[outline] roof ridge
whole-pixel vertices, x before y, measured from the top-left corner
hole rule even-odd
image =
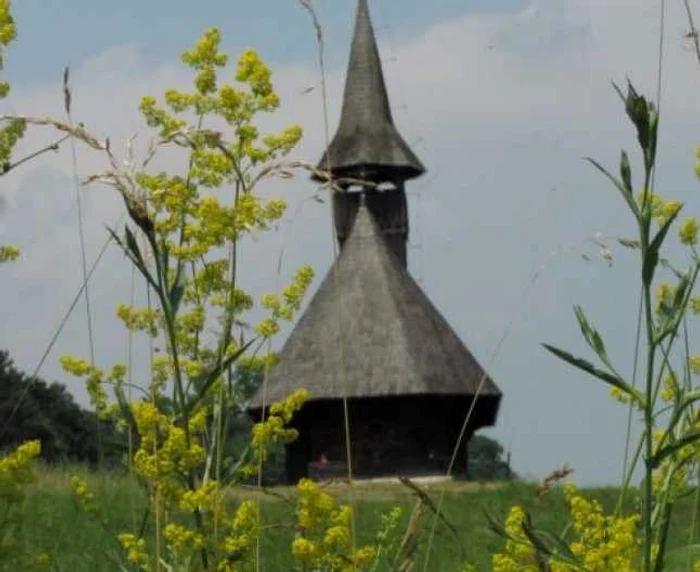
[[[409,274],[395,254],[388,245],[376,219],[366,204],[361,199],[356,216],[347,240],[350,241],[360,219],[364,216],[371,229],[372,237],[372,246],[377,249],[380,258],[385,258],[388,264],[383,262],[379,265],[381,270],[382,284],[392,305],[394,318],[399,324],[402,336],[403,344],[407,349],[407,353],[411,362],[410,372],[423,371],[424,367],[420,359],[416,359],[416,352],[411,351],[411,337],[407,322],[401,318],[400,291],[391,287],[392,279],[390,275],[393,272],[397,274]],[[362,248],[368,253],[370,252],[364,244]]]

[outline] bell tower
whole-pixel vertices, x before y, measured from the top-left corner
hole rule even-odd
[[[344,93],[341,118],[337,132],[317,167],[319,171],[330,172],[332,178],[341,180],[340,191],[333,193],[333,211],[338,241],[342,249],[357,214],[360,194],[365,193],[366,204],[391,250],[406,268],[407,257],[406,251],[409,229],[407,202],[404,185],[405,181],[422,175],[426,170],[396,128],[393,119],[367,0],[359,0]],[[360,182],[346,183],[342,179],[352,179]]]

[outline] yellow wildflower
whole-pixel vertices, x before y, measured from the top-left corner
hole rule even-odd
[[[622,403],[627,404],[631,403],[631,399],[630,394],[617,387],[613,386],[610,390],[610,394],[613,399]]]
[[[71,486],[76,496],[86,512],[91,513],[97,512],[97,506],[94,494],[89,489],[87,482],[83,479],[75,475],[70,478]]]
[[[163,535],[168,544],[171,551],[177,556],[181,556],[193,550],[200,550],[204,545],[204,539],[202,534],[189,529],[182,525],[170,522],[166,525],[163,531]]]
[[[302,537],[296,537],[292,544],[292,553],[295,559],[296,559],[302,564],[308,566],[312,565],[318,552],[318,547],[314,542]]]
[[[692,312],[694,315],[700,314],[700,296],[691,296],[690,299],[690,303],[689,305]]]
[[[678,386],[676,378],[673,374],[669,374],[664,377],[663,382],[663,388],[661,394],[662,399],[665,401],[672,401],[676,395],[678,391]]]
[[[680,227],[679,232],[679,237],[682,243],[688,245],[694,245],[697,243],[698,233],[698,225],[697,220],[693,217],[687,217],[684,221]]]
[[[695,355],[697,356],[691,356],[689,360],[689,365],[691,369],[694,374],[700,374],[700,356]]]
[[[149,557],[146,551],[146,546],[144,538],[138,538],[134,535],[130,533],[123,533],[118,535],[118,539],[123,548],[126,552],[128,562],[138,566],[142,570],[149,570]]]
[[[20,255],[20,251],[16,247],[9,245],[0,246],[0,263],[16,260]]]
[[[24,487],[29,484],[35,481],[35,475],[33,471],[33,464],[40,453],[41,447],[38,439],[21,444],[15,451],[8,454],[0,459],[0,500],[4,500],[8,504],[21,501],[24,495]]]
[[[42,569],[46,568],[50,564],[51,560],[49,553],[39,553],[34,558],[34,564],[36,568]]]
[[[669,283],[663,282],[658,285],[656,291],[656,313],[660,312],[666,307],[672,305],[674,296],[676,291],[675,287]]]

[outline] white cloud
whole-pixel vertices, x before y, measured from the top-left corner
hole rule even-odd
[[[401,39],[385,68],[398,125],[408,141],[422,140],[415,148],[430,171],[424,179],[411,184],[413,239],[422,247],[411,251],[412,269],[437,305],[485,365],[510,320],[523,311],[490,370],[506,396],[496,435],[512,447],[515,468],[540,477],[565,460],[574,466],[582,483],[617,479],[626,413],[606,398],[606,390],[559,364],[539,347],[539,341],[554,341],[572,349],[582,348],[570,308],[574,300],[584,303],[626,370],[630,360],[636,290],[632,256],[618,255],[613,270],[599,262],[586,263],[568,244],[579,244],[594,233],[625,234],[631,229],[618,198],[581,158],[593,154],[614,167],[619,147],[635,148],[632,133],[609,81],[624,83],[626,75],[647,95],[655,92],[659,4],[650,0],[541,0],[519,12],[471,14],[427,27],[419,37]],[[0,221],[0,240],[25,246],[25,259],[4,273],[3,329],[0,344],[9,348],[21,366],[30,370],[80,282],[79,259],[70,156],[65,149],[2,181],[9,201]],[[190,74],[176,63],[155,69],[144,68],[138,47],[124,46],[98,55],[73,71],[75,117],[112,138],[115,148],[141,126],[136,109],[142,94],[161,94],[166,87],[186,85]],[[692,179],[692,145],[698,131],[700,72],[680,35],[686,28],[681,7],[668,4],[659,181],[663,188],[697,208]],[[284,275],[303,262],[310,262],[322,277],[332,259],[328,207],[306,202],[297,215],[293,211],[314,189],[303,177],[289,186],[271,185],[268,192],[284,192],[290,199],[290,221],[279,234],[261,238],[244,259],[247,282],[257,293],[275,286],[277,258],[284,244]],[[283,110],[264,124],[272,129],[293,121],[303,124],[307,135],[296,156],[316,160],[324,145],[319,89],[301,96],[306,87],[319,84],[314,62],[289,66],[275,66],[276,83],[283,95]],[[100,358],[106,363],[123,358],[126,337],[113,338],[112,307],[129,296],[130,269],[115,251],[92,285]],[[122,206],[108,189],[92,188],[84,192],[88,199],[87,246],[93,259],[105,236],[104,223],[113,223]],[[61,114],[60,81],[16,91],[23,112]],[[87,353],[84,326],[76,316],[46,370],[48,376],[60,375],[55,363],[58,352]],[[332,70],[329,80],[331,127],[337,125],[344,70]],[[96,154],[80,150],[78,167],[83,175],[101,168]],[[522,296],[538,266],[548,261],[523,307]],[[39,137],[29,137],[26,149],[41,142]],[[549,253],[560,248],[565,253],[552,259]]]

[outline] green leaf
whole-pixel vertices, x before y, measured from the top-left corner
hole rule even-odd
[[[650,286],[654,276],[655,271],[659,261],[659,255],[660,249],[671,226],[680,212],[680,208],[674,213],[668,217],[657,233],[646,251],[643,262],[642,274],[642,278],[646,286]]]
[[[675,335],[681,320],[685,314],[688,299],[686,295],[690,282],[690,278],[687,274],[681,276],[672,301],[670,305],[661,300],[661,306],[662,312],[666,319],[664,321],[660,330],[653,341],[658,344],[669,335]]]
[[[638,140],[641,148],[645,153],[649,147],[649,105],[644,97],[638,94],[632,83],[628,80],[628,91],[625,100],[625,108],[628,116],[637,129]]]
[[[655,163],[657,144],[658,124],[659,116],[652,102],[648,104],[649,124],[649,139],[648,146],[645,153],[645,163],[648,170],[650,173]]]
[[[164,277],[168,275],[169,267],[169,251],[165,239],[163,239],[158,242],[158,248],[157,252],[163,273]]]
[[[185,291],[185,287],[181,280],[179,284],[174,284],[171,290],[170,295],[170,300],[172,311],[174,314],[177,312]]]
[[[696,429],[688,432],[682,437],[679,440],[660,449],[654,454],[650,460],[650,464],[654,468],[658,467],[663,460],[672,455],[684,447],[692,444],[699,440],[700,440],[700,429]]]
[[[483,513],[487,520],[487,525],[490,530],[495,534],[500,537],[504,539],[510,539],[510,534],[506,530],[499,520],[495,517],[484,507]]]
[[[552,549],[545,544],[534,529],[531,517],[529,513],[525,511],[525,517],[522,524],[522,529],[525,535],[534,547],[539,553],[549,557],[553,555]]]
[[[700,401],[700,391],[692,391],[684,393],[682,397],[678,406],[678,414],[680,415],[684,409],[697,402]]]
[[[631,170],[629,160],[627,153],[623,150],[621,153],[620,167],[620,171],[622,182],[624,186],[625,190],[629,195],[633,195],[633,190],[631,174]]]
[[[613,386],[618,388],[628,395],[640,405],[643,407],[645,402],[643,395],[629,384],[615,375],[600,369],[584,359],[578,358],[565,351],[547,344],[543,344],[543,347],[564,361],[575,367],[584,371]]]
[[[625,185],[613,175],[598,162],[587,156],[586,160],[590,163],[610,180],[619,191],[627,203],[630,209],[638,220],[640,219],[640,212],[632,194],[627,192]]]
[[[132,254],[134,258],[138,261],[141,266],[145,267],[145,263],[139,248],[136,238],[131,230],[128,225],[125,225],[125,233],[126,243],[129,250]]]
[[[567,542],[563,538],[545,531],[539,531],[539,534],[548,539],[548,540],[553,546],[556,557],[560,559],[565,560],[571,563],[575,563],[580,565],[580,562]]]
[[[566,542],[552,534],[545,531],[537,530],[534,528],[530,514],[526,512],[524,521],[522,526],[523,532],[537,550],[548,557],[552,557],[558,560],[566,562],[575,566],[580,567],[581,563]]]
[[[615,82],[611,82],[613,87],[617,93],[621,100],[623,104],[625,104],[627,99],[625,95],[621,89]]]
[[[608,359],[605,347],[601,337],[597,331],[591,327],[587,319],[581,306],[575,306],[575,313],[579,323],[582,332],[589,346],[593,349],[603,362],[607,363]]]
[[[690,277],[686,274],[681,277],[681,278],[675,292],[673,303],[673,308],[675,313],[681,312],[685,309],[681,307],[685,304],[686,295],[690,282]]]
[[[107,227],[107,229],[112,238],[123,251],[129,259],[139,270],[153,288],[157,290],[157,285],[150,273],[142,261],[135,257],[130,248],[121,240],[113,229]]]
[[[128,249],[126,247],[122,241],[113,229],[106,227],[111,237],[120,248],[128,255],[129,253]]]

